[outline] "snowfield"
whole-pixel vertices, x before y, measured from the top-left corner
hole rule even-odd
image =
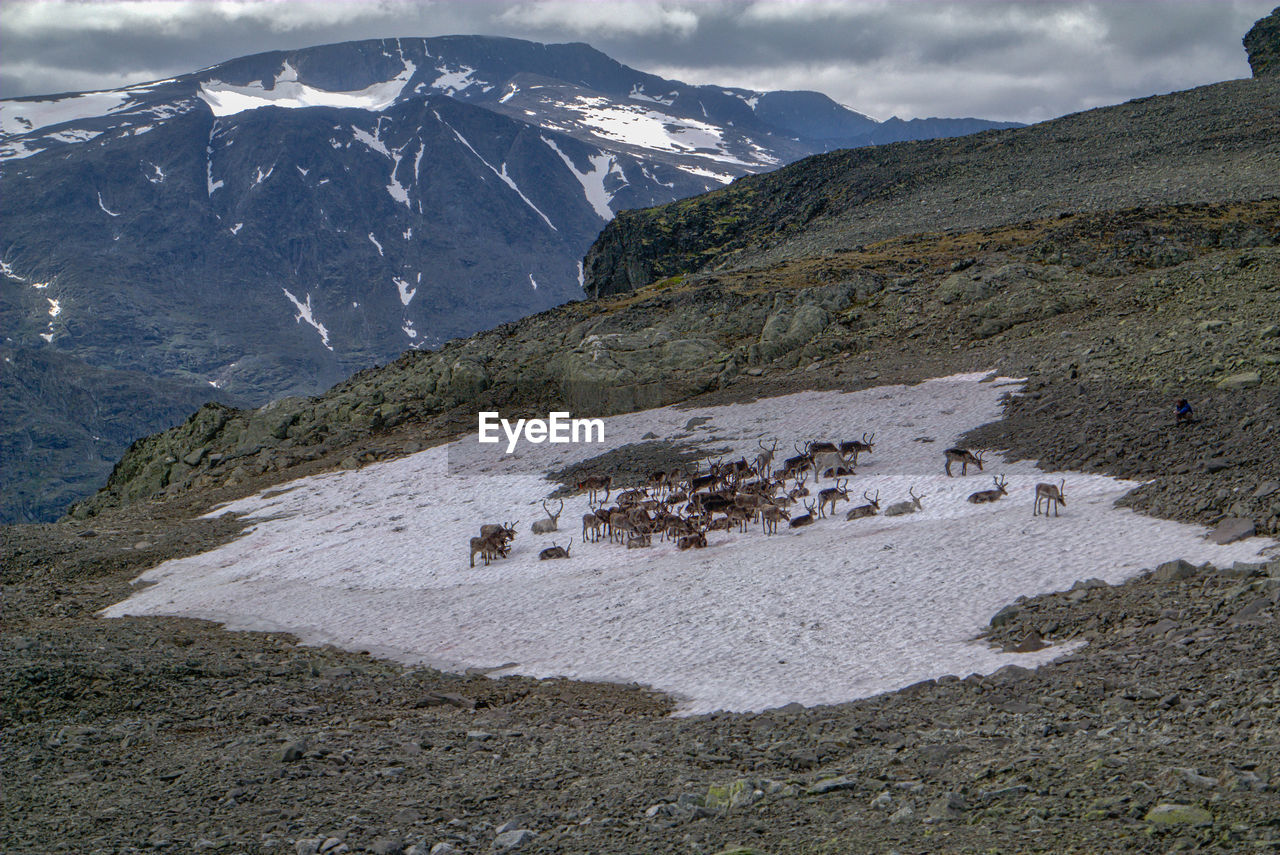
[[[1008,664],[1035,666],[1072,649],[1066,644],[1030,654],[1003,654],[973,640],[995,612],[1019,596],[1066,588],[1094,576],[1114,584],[1171,558],[1221,564],[1254,559],[1274,542],[1257,538],[1222,547],[1206,542],[1203,528],[1139,516],[1112,503],[1136,484],[1096,475],[1042,473],[1027,462],[1004,463],[991,453],[986,473],[946,478],[942,453],[963,431],[1000,417],[1000,397],[1021,388],[1017,380],[974,374],[848,393],[806,392],[744,404],[692,409],[663,408],[605,419],[605,444],[521,444],[513,455],[470,438],[389,462],[302,479],[215,510],[247,514],[256,522],[245,536],[211,552],[165,563],[139,577],[150,584],[104,615],[173,615],[217,620],[232,629],[290,631],[311,644],[327,643],[449,669],[481,667],[512,673],[646,684],[677,697],[684,714],[849,701],[948,674],[988,673]],[[879,491],[881,507],[906,498],[909,487],[925,495],[922,512],[846,522],[844,502],[835,517],[777,535],[712,532],[708,549],[683,552],[662,541],[643,551],[580,542],[585,496],[567,499],[557,535],[532,536],[528,526],[543,516],[539,502],[556,487],[543,473],[656,434],[730,456],[755,455],[757,438],[780,438],[779,458],[790,454],[792,440],[857,438],[874,430],[875,451],[862,457],[849,495]],[[510,557],[469,570],[468,544],[482,522],[520,520]],[[1034,483],[1065,478],[1066,506],[1057,518],[1032,517]],[[994,474],[1007,476],[1009,496],[996,504],[970,505],[967,495],[989,487]],[[539,549],[575,537],[570,560],[538,561]]]

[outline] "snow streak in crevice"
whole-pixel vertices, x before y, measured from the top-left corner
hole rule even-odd
[[[300,323],[304,322],[316,329],[320,336],[323,345],[330,351],[334,349],[329,343],[329,334],[326,326],[315,319],[311,302],[311,294],[307,292],[305,303],[297,299],[288,289],[282,288],[283,292],[297,310],[295,321]]]
[[[481,156],[471,144],[455,129],[446,122],[441,120],[465,147],[491,171],[514,191],[536,213],[540,216],[552,230],[559,231],[556,227],[544,213],[522,192],[511,178],[507,175],[505,161],[500,171]]]

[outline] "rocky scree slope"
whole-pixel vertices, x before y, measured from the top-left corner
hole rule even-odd
[[[1033,378],[1038,406],[1013,429],[984,443],[1060,466],[1158,479],[1145,495],[1163,515],[1209,523],[1238,510],[1266,531],[1280,531],[1280,495],[1261,486],[1280,477],[1280,462],[1266,451],[1278,438],[1280,350],[1280,201],[1224,205],[1187,205],[1055,218],[974,232],[910,236],[815,258],[786,261],[747,272],[676,277],[619,297],[565,306],[446,346],[437,353],[409,353],[384,368],[364,371],[317,398],[291,398],[251,411],[208,405],[179,427],[137,442],[117,465],[105,489],[72,510],[80,518],[139,500],[211,491],[219,497],[331,466],[354,467],[474,429],[477,410],[498,409],[508,418],[560,409],[592,417],[689,400],[716,401],[813,387],[856,388],[960,370],[995,368]],[[1195,398],[1204,423],[1181,438],[1167,432],[1174,395]],[[1026,399],[1013,400],[1010,413],[1026,414]]]
[[[1102,108],[1019,129],[987,132],[963,138],[846,151],[816,156],[765,175],[753,176],[706,195],[645,210],[624,212],[606,227],[585,258],[585,288],[593,296],[626,292],[662,278],[702,271],[737,269],[786,258],[817,256],[908,233],[975,229],[1061,214],[1174,203],[1260,199],[1280,194],[1280,80],[1272,77],[1228,82]]]
[[[6,737],[6,851],[43,854],[70,840],[86,849],[217,848],[249,852],[312,852],[318,848],[400,855],[491,852],[518,837],[522,852],[819,853],[851,851],[1062,852],[1272,851],[1280,842],[1274,809],[1280,778],[1278,754],[1280,563],[1217,568],[1172,562],[1120,587],[1083,579],[1072,591],[1021,599],[994,616],[987,641],[1008,648],[1059,640],[1088,641],[1086,648],[1033,671],[1011,666],[989,676],[949,676],[850,704],[671,720],[669,701],[635,687],[439,673],[329,648],[300,647],[279,633],[230,633],[209,622],[171,619],[98,619],[96,611],[128,595],[130,579],[160,560],[206,549],[244,527],[232,518],[189,520],[190,496],[108,512],[94,522],[15,527],[0,545],[6,600],[0,718]]]

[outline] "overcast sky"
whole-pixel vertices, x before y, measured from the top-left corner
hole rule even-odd
[[[1250,75],[1241,39],[1253,21],[1269,12],[1277,0],[1131,0],[1124,2],[892,2],[884,0],[737,0],[596,3],[585,0],[382,2],[57,2],[53,0],[3,0],[0,8],[0,97],[108,88],[172,76],[252,53],[375,37],[487,34],[550,42],[582,41],[637,69],[694,84],[711,83],[757,89],[814,89],[873,117],[969,116],[1031,122],[1105,104]]]

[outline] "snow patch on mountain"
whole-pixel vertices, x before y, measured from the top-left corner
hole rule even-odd
[[[574,164],[571,158],[560,149],[551,139],[541,138],[562,160],[581,185],[587,200],[598,215],[607,222],[613,219],[614,213],[611,207],[613,196],[604,186],[605,179],[618,170],[615,158],[610,155],[602,154],[587,157],[593,168],[588,172],[580,172]]]
[[[685,552],[658,540],[641,555],[616,545],[575,543],[570,560],[538,561],[539,550],[577,529],[539,538],[522,527],[507,558],[469,569],[466,545],[483,521],[536,517],[540,501],[557,486],[543,474],[599,455],[599,444],[523,444],[510,456],[469,438],[368,467],[304,478],[211,511],[249,515],[246,535],[207,553],[166,562],[140,577],[151,583],[102,614],[184,616],[224,622],[229,628],[293,632],[310,644],[324,643],[454,670],[512,662],[507,671],[532,676],[643,683],[676,696],[683,714],[845,702],[948,674],[990,673],[1010,663],[1032,667],[1075,649],[1075,644],[1056,644],[1033,654],[1007,654],[974,639],[995,612],[1021,595],[1068,589],[1077,579],[1098,578],[1113,585],[1171,558],[1222,565],[1252,560],[1273,542],[1259,537],[1220,547],[1205,541],[1203,527],[1144,517],[1114,503],[1137,484],[1095,474],[1064,472],[1071,503],[1058,518],[1034,517],[1026,511],[1042,473],[1031,461],[997,461],[987,469],[1008,476],[1009,497],[995,504],[974,505],[965,498],[990,477],[947,478],[939,450],[976,425],[1000,418],[1002,395],[1019,391],[1020,381],[975,373],[855,392],[809,392],[696,410],[707,421],[690,441],[729,458],[757,453],[757,440],[848,436],[852,425],[875,428],[881,441],[859,467],[858,488],[879,491],[884,502],[924,493],[922,510],[911,515],[846,521],[844,513],[775,535],[710,533],[708,549]],[[604,419],[610,449],[642,441],[645,434],[684,435],[691,411],[681,405]],[[565,519],[588,510],[585,496],[567,501]]]
[[[406,280],[398,277],[393,277],[393,282],[397,287],[402,305],[407,307],[416,293],[416,288],[412,287]]]
[[[108,209],[102,198],[101,192],[98,192],[97,199],[100,209],[112,217],[119,217],[121,215]]]
[[[128,91],[95,91],[46,100],[0,100],[0,133],[6,136],[15,136],[29,133],[40,128],[107,115],[125,106],[130,100]]]
[[[672,115],[636,105],[616,104],[601,96],[578,95],[572,102],[564,103],[563,108],[579,115],[579,123],[601,138],[657,151],[698,156],[743,167],[755,167],[760,164],[744,161],[725,150],[722,129],[710,123]]]
[[[482,84],[485,82],[472,79],[477,69],[464,65],[459,65],[451,69],[447,64],[436,69],[441,74],[428,86],[452,96],[474,85]]]
[[[257,82],[244,86],[237,86],[217,80],[202,82],[198,96],[209,108],[216,117],[223,117],[263,107],[302,108],[319,106],[345,108],[357,108],[380,112],[395,103],[416,70],[415,64],[406,58],[402,71],[392,78],[355,91],[333,91],[321,89],[299,82],[296,69],[286,61],[268,89]]]
[[[368,239],[372,242],[377,249],[380,256],[384,256],[383,248],[380,242],[376,238],[374,234],[371,231],[368,235]]]
[[[315,319],[311,302],[311,294],[307,292],[305,303],[301,302],[288,289],[282,288],[283,292],[296,309],[295,322],[304,322],[313,327],[319,333],[323,345],[330,351],[334,349],[329,343],[329,334],[326,326]]]
[[[644,91],[644,86],[641,84],[633,84],[632,88],[627,97],[633,100],[638,100],[661,104],[665,106],[671,106],[679,92],[670,92],[665,98],[647,95]]]

